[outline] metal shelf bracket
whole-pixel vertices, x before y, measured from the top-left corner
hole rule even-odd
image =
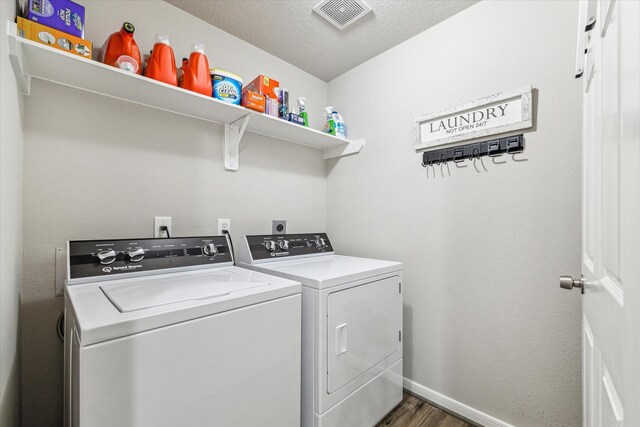
[[[225,142],[224,149],[225,169],[233,171],[237,171],[239,166],[239,145],[247,126],[251,116],[249,114],[234,122],[225,124]],[[236,123],[241,122],[241,125]]]

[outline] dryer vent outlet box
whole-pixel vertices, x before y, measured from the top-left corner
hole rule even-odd
[[[340,30],[344,29],[351,25],[373,10],[362,0],[324,0],[316,5],[313,10]]]

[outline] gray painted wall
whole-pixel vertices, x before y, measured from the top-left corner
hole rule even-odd
[[[366,146],[360,155],[328,164],[327,226],[336,246],[342,253],[403,261],[405,268],[405,376],[416,383],[504,421],[520,426],[574,426],[581,425],[580,296],[558,288],[558,275],[580,273],[581,131],[581,81],[573,81],[577,3],[530,1],[504,2],[483,1],[330,82],[329,100],[345,117],[351,138],[366,137]],[[525,162],[496,164],[487,159],[459,169],[452,165],[427,171],[420,166],[421,156],[413,151],[413,117],[434,111],[531,83],[536,90],[536,129],[526,134]]]
[[[55,333],[55,322],[63,307],[63,299],[54,297],[54,249],[69,239],[118,238],[152,235],[153,216],[172,216],[174,235],[216,234],[217,218],[231,218],[232,235],[270,232],[271,219],[287,219],[291,232],[325,229],[326,195],[326,166],[321,151],[247,133],[241,145],[240,170],[234,173],[223,170],[223,127],[40,81],[34,81],[31,96],[25,98],[24,244],[25,254],[22,315],[23,365],[23,426],[61,425],[62,415],[63,348]],[[326,83],[163,2],[87,2],[87,37],[99,45],[127,19],[136,24],[138,44],[148,50],[157,31],[172,35],[176,52],[188,51],[191,42],[203,41],[212,64],[238,73],[250,79],[261,73],[278,78],[290,89],[293,96],[307,95],[311,109],[318,113],[311,120],[318,127],[321,122],[321,108],[326,104]]]
[[[8,46],[6,32],[6,22],[15,16],[16,6],[15,1],[0,1],[0,69],[0,295],[0,426],[15,426],[19,424],[20,368],[19,334],[20,290],[22,271],[22,175],[23,163],[22,96],[18,89],[11,65],[8,60]]]

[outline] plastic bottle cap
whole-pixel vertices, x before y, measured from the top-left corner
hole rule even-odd
[[[162,43],[167,45],[170,46],[170,39],[168,35],[158,34],[156,38],[156,39],[158,43]]]
[[[126,32],[132,34],[134,33],[135,29],[134,25],[128,22],[125,22],[122,27],[125,31]]]
[[[126,55],[120,55],[115,62],[115,65],[122,70],[134,73],[137,73],[139,66],[138,62],[130,56]]]
[[[194,52],[198,52],[204,54],[204,46],[201,44],[194,44],[192,50]]]

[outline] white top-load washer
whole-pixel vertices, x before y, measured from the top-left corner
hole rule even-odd
[[[239,266],[271,275],[302,282],[302,427],[372,427],[402,400],[402,263],[336,255],[326,233],[310,234],[263,235],[245,236],[238,247],[237,260]]]
[[[301,288],[300,283],[235,267],[226,236],[184,238],[72,241],[68,243],[68,271],[65,292],[65,426],[187,427],[192,426],[300,426]]]

